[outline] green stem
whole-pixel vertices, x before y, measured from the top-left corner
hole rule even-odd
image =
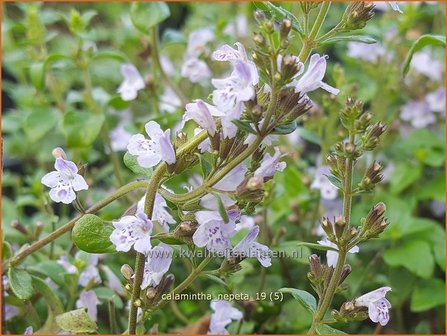
[[[184,106],[188,103],[188,99],[185,96],[181,90],[172,80],[165,72],[161,64],[159,52],[158,47],[159,43],[158,42],[158,28],[153,28],[151,37],[152,47],[152,58],[155,66],[158,70],[162,79],[165,81],[168,86],[172,89],[182,102],[182,106]]]
[[[346,259],[347,251],[349,251],[349,246],[339,246],[339,253],[337,263],[333,274],[330,280],[327,288],[323,295],[323,298],[314,316],[311,328],[309,329],[308,334],[312,334],[315,333],[315,328],[320,324],[331,304],[336,290],[339,284],[342,271]],[[352,202],[352,185],[354,161],[350,158],[347,158],[344,183],[343,208],[343,215],[346,222],[345,230],[349,230]],[[355,137],[355,133],[350,129],[350,139],[351,143],[354,143]]]
[[[83,215],[78,215],[55,231],[50,234],[46,237],[34,243],[10,259],[8,263],[7,261],[3,266],[2,275],[7,271],[9,267],[12,267],[18,264],[25,258],[29,255],[40,249],[50,243],[57,238],[71,230],[75,224]],[[139,181],[135,182],[132,182],[120,188],[113,193],[107,197],[86,210],[86,214],[92,214],[97,212],[104,207],[110,203],[132,191],[141,188],[145,187],[149,183],[146,181]]]
[[[163,197],[172,202],[177,204],[181,203],[185,203],[200,197],[207,193],[212,186],[218,182],[234,168],[242,162],[252,154],[257,148],[262,141],[263,137],[257,137],[255,141],[241,153],[213,176],[209,180],[204,182],[201,186],[192,191],[188,193],[182,194],[175,194],[168,191],[164,189],[160,189],[160,193]]]
[[[142,253],[137,252],[135,264],[135,274],[132,292],[128,325],[129,334],[136,334],[137,316],[138,307],[134,302],[140,298],[141,290],[141,285],[144,273],[145,255]],[[155,199],[156,194],[162,179],[167,171],[167,166],[163,161],[155,170],[148,185],[145,200],[144,211],[150,220],[152,217]]]
[[[309,34],[309,36],[305,37],[303,47],[298,57],[301,62],[305,63],[307,60],[315,45],[315,40],[321,28],[329,10],[331,3],[330,1],[324,1],[321,7],[314,24]]]

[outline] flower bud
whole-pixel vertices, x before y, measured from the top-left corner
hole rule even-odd
[[[147,288],[146,292],[146,296],[149,300],[153,300],[156,294],[156,289],[152,287],[148,287],[150,288]]]
[[[345,219],[344,216],[340,216],[342,215],[335,217],[335,226],[334,224],[335,229],[335,233],[338,239],[342,238],[346,225],[347,224]]]
[[[182,221],[176,228],[174,231],[174,236],[179,237],[192,237],[196,230],[198,225],[197,222],[193,221]]]
[[[340,280],[338,285],[341,285],[347,277],[352,271],[352,269],[350,265],[348,264],[344,264],[346,265],[343,265],[342,271],[340,276]]]
[[[127,264],[123,264],[121,268],[121,272],[123,276],[128,282],[132,282],[133,281],[132,278],[134,274],[134,272],[131,266]]]
[[[317,280],[322,277],[322,272],[323,272],[321,264],[321,260],[320,257],[315,254],[312,254],[309,258],[310,267],[310,271],[316,280]]]
[[[344,31],[356,30],[364,28],[369,20],[374,16],[374,9],[375,5],[371,2],[365,1],[358,1],[354,2],[351,2],[346,9],[342,19],[344,23]]]
[[[11,227],[25,235],[28,235],[29,233],[28,229],[21,223],[17,220],[14,220],[10,223]]]
[[[67,160],[67,156],[64,150],[60,147],[57,147],[53,149],[52,154],[55,159],[60,158]]]
[[[321,224],[321,226],[325,232],[328,237],[329,240],[331,241],[335,240],[334,231],[333,225],[328,218],[323,218]]]
[[[44,225],[41,221],[37,221],[35,224],[35,228],[34,237],[37,241],[38,240],[40,235],[41,235],[42,231],[43,231]]]
[[[267,18],[263,10],[257,9],[256,11],[255,9],[254,16],[255,20],[261,25],[267,20]]]
[[[292,23],[290,19],[286,17],[285,17],[280,24],[279,28],[280,34],[280,38],[281,44],[283,41],[287,41],[288,43],[288,36],[290,32],[292,27]]]

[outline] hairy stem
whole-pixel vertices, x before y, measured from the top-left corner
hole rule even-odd
[[[322,4],[313,26],[308,36],[305,37],[303,47],[298,57],[301,62],[305,63],[307,60],[315,45],[315,40],[322,26],[331,5],[331,1],[326,1],[322,3]]]
[[[2,274],[4,274],[9,268],[18,264],[25,258],[29,255],[40,249],[50,243],[57,238],[71,230],[75,224],[83,215],[78,215],[55,231],[50,234],[46,237],[34,243],[27,248],[23,250],[13,257],[7,262],[3,266]],[[107,197],[86,210],[86,214],[93,214],[97,212],[104,207],[110,203],[132,191],[136,189],[143,188],[149,183],[146,181],[138,181],[136,182],[132,182],[120,188],[113,193]]]
[[[349,250],[350,246],[339,247],[339,253],[337,263],[333,274],[330,280],[327,288],[323,295],[323,298],[314,316],[311,328],[309,329],[308,333],[311,334],[315,333],[315,328],[320,324],[331,304],[336,290],[339,284],[342,271],[346,258],[347,253]],[[345,173],[343,199],[343,215],[346,222],[345,230],[349,230],[352,204],[352,185],[354,161],[352,158],[347,158]],[[350,129],[350,142],[354,144],[355,133]]]
[[[138,307],[134,302],[140,298],[141,289],[141,285],[144,273],[145,255],[142,253],[137,252],[135,264],[135,274],[132,292],[128,325],[129,334],[136,334],[137,316]],[[145,200],[144,211],[150,220],[152,217],[155,197],[161,181],[167,169],[166,163],[161,163],[154,172],[148,185]]]

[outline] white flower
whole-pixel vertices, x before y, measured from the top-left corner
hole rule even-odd
[[[176,160],[174,148],[170,140],[170,129],[163,132],[159,124],[153,120],[145,124],[146,133],[149,135],[150,139],[146,139],[143,134],[137,134],[132,136],[127,147],[129,153],[137,157],[137,161],[140,166],[144,168],[150,168],[156,165],[162,160],[169,164],[173,164]]]
[[[263,267],[267,267],[271,266],[271,259],[269,254],[271,253],[270,249],[266,246],[255,241],[259,233],[259,226],[255,225],[257,226],[252,227],[248,234],[233,248],[232,254],[243,257],[256,257]]]
[[[310,62],[306,72],[298,79],[294,80],[291,85],[295,86],[295,91],[304,94],[315,90],[321,88],[327,91],[332,94],[337,95],[340,90],[333,87],[322,81],[326,71],[327,64],[326,60],[329,56],[321,56],[318,54],[313,54],[310,59]]]
[[[199,83],[211,78],[212,74],[207,64],[203,61],[195,58],[187,59],[182,66],[181,73],[182,77],[187,78],[193,83]]]
[[[163,276],[169,269],[170,265],[172,261],[172,256],[173,250],[170,246],[163,243],[159,243],[159,244],[149,252],[147,262],[146,260],[144,271],[143,280],[141,284],[141,289],[144,289],[150,286],[156,287],[160,282]]]
[[[227,25],[224,30],[223,29],[224,34],[229,35],[233,37],[245,37],[249,35],[248,24],[248,23],[247,19],[245,15],[238,15],[234,21],[229,23]]]
[[[54,166],[56,170],[47,174],[41,179],[41,183],[51,188],[49,194],[51,199],[57,203],[61,202],[65,204],[70,204],[76,199],[76,195],[75,191],[86,190],[88,189],[88,185],[83,177],[77,173],[79,168],[72,162],[61,158],[57,158]]]
[[[327,259],[327,262],[328,266],[331,266],[335,268],[337,263],[339,254],[337,251],[329,250],[328,250],[326,255]],[[325,246],[331,247],[337,250],[338,250],[338,246],[335,244],[326,239],[322,241],[318,241],[318,244]],[[359,246],[355,246],[349,250],[348,253],[352,253],[352,254],[360,252],[359,251]]]
[[[117,91],[121,96],[124,101],[129,101],[133,100],[137,97],[138,91],[144,88],[145,84],[143,79],[138,71],[134,65],[130,64],[123,64],[121,67],[121,73],[124,78],[123,82],[122,82]]]
[[[80,297],[77,301],[76,303],[76,307],[79,308],[86,308],[88,313],[88,314],[93,321],[97,321],[97,305],[101,303],[98,299],[95,292],[92,290],[88,290],[90,291],[85,291],[81,292]]]
[[[271,177],[278,171],[282,172],[286,167],[286,162],[279,162],[279,160],[282,156],[280,152],[278,147],[274,147],[275,152],[273,156],[268,153],[265,154],[262,160],[259,168],[254,172],[254,176],[259,176],[265,178]]]
[[[117,251],[121,251],[128,252],[133,245],[135,251],[146,254],[150,251],[151,247],[151,239],[150,239],[153,227],[152,221],[147,218],[146,214],[142,212],[138,212],[135,216],[124,216],[118,221],[113,221],[112,223],[115,228],[110,237],[111,242],[115,245]]]
[[[175,224],[176,222],[172,215],[168,212],[167,208],[168,208],[167,204],[164,198],[158,193],[155,194],[154,204],[152,218],[153,221],[157,221],[163,228],[165,232],[169,232],[169,224]],[[137,204],[137,208],[136,212],[144,212],[144,207],[146,196],[145,194],[140,200]]]
[[[228,301],[222,300],[213,300],[211,303],[211,307],[214,311],[211,317],[208,334],[213,334],[217,335],[228,334],[228,331],[224,328],[234,320],[238,321],[243,318],[243,314],[237,309],[232,307]]]
[[[334,186],[330,181],[327,176],[330,175],[330,168],[327,166],[322,166],[317,169],[315,174],[315,178],[311,185],[311,189],[319,189],[322,198],[328,200],[333,200],[337,197],[338,191],[337,187]]]
[[[389,308],[391,308],[391,304],[385,297],[387,293],[392,290],[391,287],[382,287],[359,297],[355,301],[355,305],[359,307],[367,307],[369,316],[372,321],[376,323],[379,322],[384,327],[388,322],[390,317],[389,314]]]

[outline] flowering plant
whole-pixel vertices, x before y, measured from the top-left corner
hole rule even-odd
[[[403,322],[405,312],[437,311],[445,302],[431,299],[446,289],[440,274],[445,271],[445,232],[438,220],[445,210],[439,202],[445,192],[442,123],[445,113],[445,90],[441,81],[444,68],[436,58],[446,40],[435,34],[425,34],[401,50],[397,46],[411,38],[412,29],[428,30],[412,23],[417,7],[390,2],[385,7],[368,2],[333,3],[328,2],[213,4],[206,14],[200,4],[132,3],[94,4],[95,11],[78,4],[68,13],[63,5],[27,4],[6,6],[3,31],[5,68],[16,82],[7,80],[6,92],[16,105],[3,116],[5,139],[3,274],[5,330],[14,333],[142,333],[169,332],[222,334],[233,333],[340,333],[340,329],[355,333],[379,331],[419,332],[428,326],[422,314],[419,322]],[[369,34],[396,21],[400,26],[377,43]],[[167,29],[175,26],[181,10],[190,11],[187,22],[180,30]],[[218,17],[232,6],[247,10],[248,15]],[[438,332],[440,316],[429,320]],[[418,183],[427,180],[430,187],[422,191]],[[383,10],[379,23],[372,16]],[[421,6],[432,15],[430,4]]]

